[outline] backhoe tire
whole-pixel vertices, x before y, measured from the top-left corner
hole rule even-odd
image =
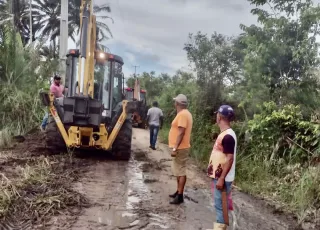
[[[47,126],[45,131],[45,135],[46,147],[51,154],[58,154],[66,151],[66,145],[64,140],[59,130],[53,117],[50,115],[49,117]]]
[[[142,121],[142,122],[138,124],[138,127],[142,129],[147,129],[147,122],[146,121]]]
[[[121,128],[113,144],[112,149],[112,154],[115,159],[120,160],[127,161],[130,159],[131,155],[131,151],[132,133],[132,123],[131,119],[126,119]]]

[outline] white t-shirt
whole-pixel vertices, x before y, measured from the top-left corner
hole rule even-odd
[[[232,166],[230,170],[226,176],[225,181],[230,182],[234,181],[235,177],[236,156],[237,142],[237,138],[235,132],[230,128],[220,133],[213,147],[213,149],[210,158],[208,169],[208,176],[215,179],[219,178],[226,162],[226,154],[233,154],[234,158]]]
[[[234,144],[234,158],[232,166],[230,170],[225,179],[226,182],[231,181],[229,182],[234,181],[235,177],[236,159],[237,142],[237,138],[235,133],[232,129],[228,129],[227,132],[227,134],[233,137],[235,143]]]
[[[160,125],[160,117],[164,116],[163,115],[163,113],[161,109],[157,107],[153,107],[149,109],[147,114],[149,117],[149,125],[161,126]]]

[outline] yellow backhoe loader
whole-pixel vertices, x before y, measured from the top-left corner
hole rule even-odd
[[[80,23],[81,27],[80,42],[80,49],[69,50],[66,63],[66,82],[67,94],[60,98],[55,98],[51,93],[42,93],[41,98],[44,104],[49,107],[50,113],[48,123],[46,130],[46,142],[47,148],[53,152],[57,153],[69,148],[73,148],[110,151],[117,159],[128,160],[130,157],[131,150],[132,130],[131,115],[136,109],[136,102],[124,100],[122,90],[123,80],[122,67],[124,63],[122,58],[118,56],[98,50],[96,42],[97,38],[96,16],[93,13],[93,6],[92,0],[82,0],[80,12]]]

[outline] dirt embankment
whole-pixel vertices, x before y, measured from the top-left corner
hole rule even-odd
[[[47,156],[39,157],[39,154],[46,154],[44,149],[38,144],[39,137],[27,140],[27,144],[21,144],[12,150],[8,150],[15,158],[7,157],[2,167],[3,174],[12,182],[19,178],[23,181],[24,186],[18,187],[19,195],[15,196],[14,202],[9,205],[11,212],[17,213],[26,220],[31,219],[33,224],[32,229],[84,229],[104,229],[109,230],[134,229],[175,229],[179,230],[212,229],[212,224],[214,220],[214,211],[210,189],[210,181],[191,160],[187,173],[188,179],[185,194],[185,203],[179,206],[170,205],[168,195],[176,190],[176,179],[172,177],[170,168],[171,160],[167,145],[159,144],[157,151],[148,150],[148,132],[140,129],[134,129],[133,142],[133,158],[128,162],[121,162],[112,160],[102,156],[89,154],[83,158],[73,157],[67,154],[58,156]],[[275,213],[273,209],[260,200],[251,197],[240,192],[233,191],[235,211],[233,216],[234,224],[229,229],[271,230],[296,229],[296,222],[284,215]],[[28,164],[32,168],[40,164],[49,171],[40,183],[30,183],[31,179],[26,180],[23,176],[15,174],[15,169],[12,173],[11,164],[26,168]],[[33,205],[31,209],[25,209],[26,205]],[[24,213],[18,212],[19,208],[24,208]],[[34,178],[39,179],[39,171]],[[32,160],[38,163],[31,165]],[[8,156],[8,151],[2,154]]]

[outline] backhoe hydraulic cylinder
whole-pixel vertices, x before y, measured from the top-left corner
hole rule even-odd
[[[81,47],[80,48],[81,64],[80,83],[80,93],[83,94],[84,86],[85,68],[86,61],[87,55],[87,46],[88,40],[87,42],[88,36],[88,27],[89,23],[90,13],[86,6],[84,10],[83,16],[82,19],[81,38],[80,43]]]

